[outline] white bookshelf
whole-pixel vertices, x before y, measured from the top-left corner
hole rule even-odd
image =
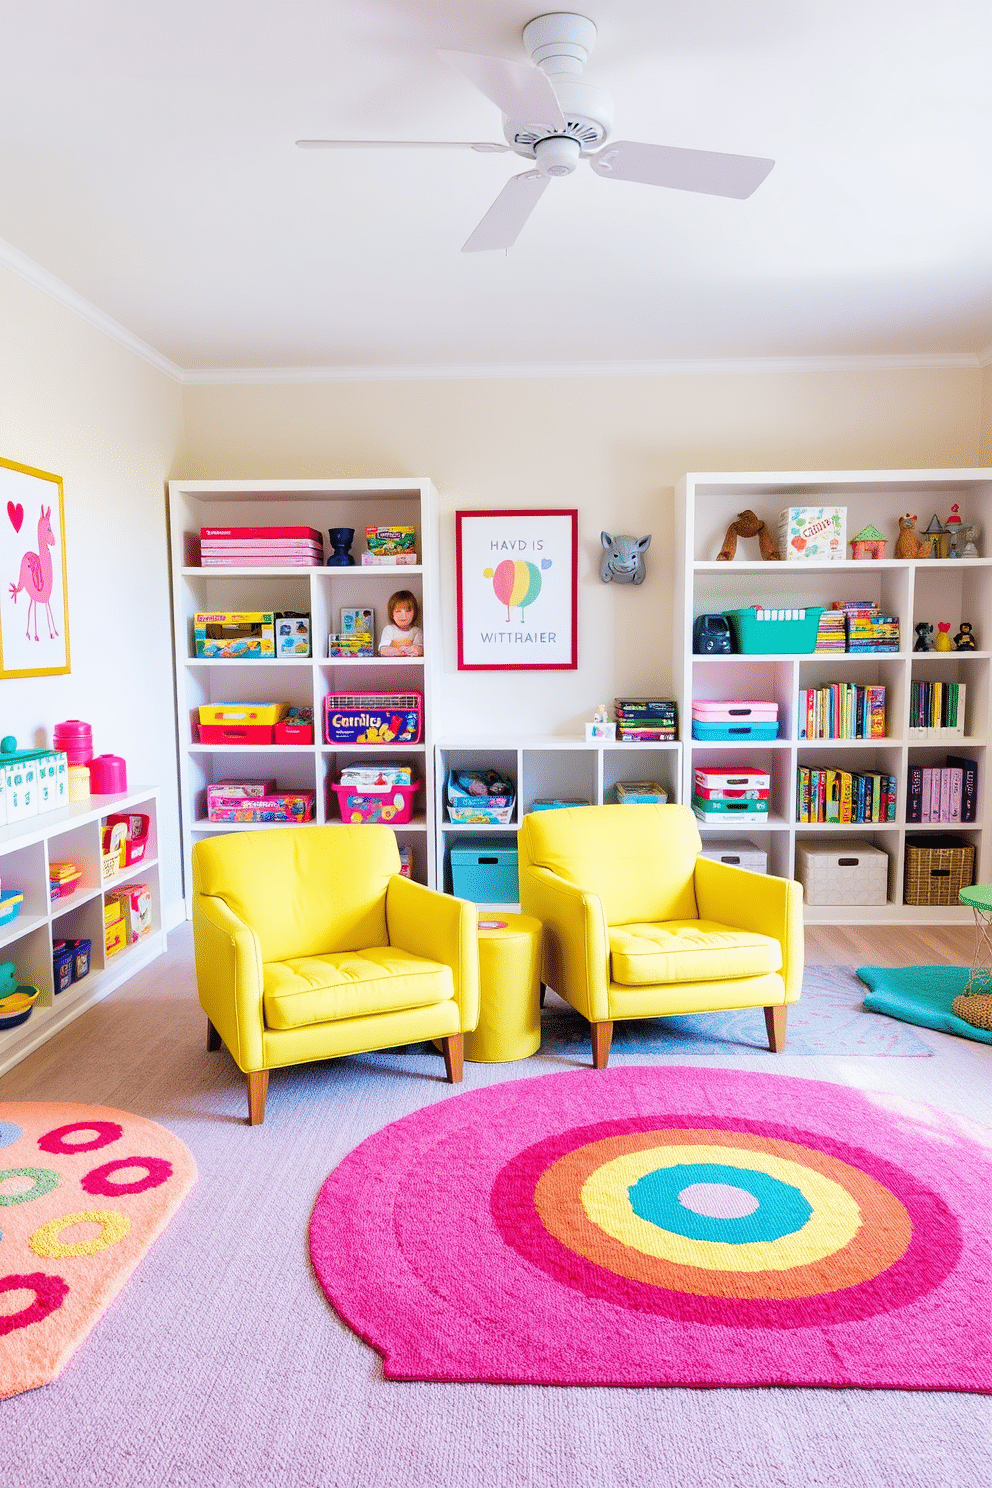
[[[341,823],[332,785],[346,765],[391,757],[411,762],[421,784],[411,822],[396,826],[399,842],[410,846],[413,878],[434,884],[434,794],[432,786],[432,671],[441,641],[434,566],[437,552],[436,493],[429,479],[299,480],[173,480],[169,487],[182,830],[187,915],[191,913],[190,851],[194,842],[205,836],[249,830],[280,830],[280,824],[218,824],[207,820],[207,787],[219,779],[240,776],[272,776],[281,790],[312,789],[316,797],[315,825]],[[325,559],[332,551],[326,535],[331,527],[354,527],[354,566],[301,568],[201,568],[199,528],[209,526],[305,525],[322,531]],[[207,660],[194,657],[193,616],[199,611],[295,610],[311,614],[311,657],[289,659]],[[417,744],[355,745],[327,744],[323,738],[323,701],[330,692],[422,693],[424,711],[422,737]],[[216,745],[199,743],[197,729],[199,705],[233,699],[285,702],[314,708],[314,742],[306,745]],[[329,658],[328,634],[338,631],[341,607],[370,605],[375,611],[376,637],[387,622],[386,603],[392,591],[409,588],[420,600],[425,655],[420,658]],[[361,566],[366,525],[414,525],[419,562],[415,565]]]
[[[158,855],[158,790],[144,789],[111,795],[93,796],[0,828],[0,879],[5,889],[18,889],[25,895],[18,916],[0,928],[0,962],[14,962],[19,983],[37,987],[40,993],[26,1022],[0,1032],[0,1074],[15,1064],[93,1004],[108,995],[166,949]],[[152,895],[152,928],[136,942],[108,958],[105,947],[104,906],[108,889],[146,882]],[[103,878],[101,826],[107,817],[128,811],[149,816],[148,836],[143,858],[109,878]],[[57,993],[53,967],[53,942],[62,939],[90,939],[90,972]],[[82,874],[73,894],[51,901],[49,890],[49,863],[73,862]]]
[[[741,539],[733,562],[715,562],[729,524],[743,508],[753,509],[775,534],[779,513],[789,506],[830,505],[847,507],[847,540],[870,523],[889,537],[888,555],[895,553],[899,514],[914,513],[921,534],[935,513],[943,520],[956,501],[963,520],[979,524],[979,553],[992,553],[992,469],[739,473],[694,473],[684,476],[676,491],[675,678],[683,740],[682,799],[691,800],[693,769],[738,760],[771,772],[771,810],[766,823],[699,824],[701,836],[747,836],[767,851],[769,872],[792,877],[798,840],[836,835],[866,839],[886,851],[890,859],[888,903],[884,906],[806,907],[807,921],[822,923],[946,923],[971,920],[971,911],[959,906],[915,906],[902,903],[906,834],[951,833],[976,845],[975,881],[992,878],[988,782],[992,645],[992,557],[949,559],[761,562],[754,542]],[[873,599],[900,619],[900,651],[884,654],[693,655],[694,617],[757,604],[791,608],[857,598]],[[898,798],[895,822],[839,825],[798,823],[794,791],[798,765],[838,765],[850,770],[883,770],[896,777]],[[872,741],[800,740],[797,706],[799,690],[843,681],[886,686],[886,737]],[[974,824],[909,824],[906,819],[908,767],[941,763],[948,752],[974,758],[978,765],[978,810]],[[769,698],[779,703],[780,737],[771,743],[727,744],[691,740],[692,699]],[[909,736],[910,684],[919,680],[967,683],[964,737],[924,740]],[[949,620],[953,636],[962,620],[971,621],[979,650],[913,653],[916,622]]]

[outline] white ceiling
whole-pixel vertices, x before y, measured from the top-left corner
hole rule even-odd
[[[772,175],[744,202],[597,178],[587,166],[550,186],[511,252],[461,254],[460,247],[508,179],[526,166],[515,155],[449,151],[303,151],[298,137],[501,140],[499,110],[436,54],[439,47],[525,58],[520,29],[543,8],[533,0],[0,0],[0,240],[0,260],[51,285],[50,276],[193,379],[217,369],[325,369],[354,375],[791,358],[911,358],[979,365],[992,349],[992,8],[986,0],[593,0],[581,9],[600,29],[585,75],[614,94],[614,138],[774,157]]]

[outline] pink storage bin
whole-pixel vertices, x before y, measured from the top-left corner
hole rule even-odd
[[[402,824],[410,821],[413,807],[413,800],[419,787],[419,781],[409,786],[395,785],[379,788],[358,788],[334,783],[331,787],[337,797],[338,806],[342,821],[349,823],[380,823],[388,825]]]
[[[92,758],[89,763],[90,775],[90,794],[99,795],[122,793],[127,791],[126,763],[123,758],[109,754],[105,754]]]
[[[103,825],[112,826],[116,823],[123,823],[127,829],[128,834],[125,846],[125,867],[142,860],[147,849],[150,821],[149,816],[142,813],[130,813],[109,815]]]
[[[692,717],[702,722],[716,723],[729,722],[743,723],[754,722],[775,722],[778,717],[778,703],[766,700],[705,700],[692,702]]]
[[[697,767],[694,773],[695,786],[702,791],[757,790],[768,792],[770,788],[770,772],[759,771],[748,768],[736,770],[729,770],[725,767],[719,768]]]

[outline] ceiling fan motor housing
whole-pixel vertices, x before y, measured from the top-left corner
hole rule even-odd
[[[549,77],[566,121],[566,130],[556,129],[540,120],[503,118],[504,137],[517,153],[538,159],[539,168],[546,174],[567,174],[568,170],[546,170],[541,158],[551,159],[551,151],[537,152],[540,141],[562,137],[577,141],[581,156],[596,150],[608,139],[613,123],[612,99],[610,95],[581,76],[582,69],[596,38],[596,28],[592,20],[570,13],[553,13],[535,18],[523,29],[523,40],[532,60]],[[574,158],[570,153],[559,162]]]

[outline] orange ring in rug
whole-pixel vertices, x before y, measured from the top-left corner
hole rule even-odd
[[[93,1211],[79,1212],[53,1220],[38,1228],[32,1235],[28,1243],[32,1251],[39,1256],[53,1259],[88,1255],[107,1248],[120,1242],[131,1228],[131,1221],[118,1211]],[[73,1243],[64,1243],[58,1238],[62,1230],[72,1225],[93,1221],[102,1227],[100,1234],[90,1239]]]

